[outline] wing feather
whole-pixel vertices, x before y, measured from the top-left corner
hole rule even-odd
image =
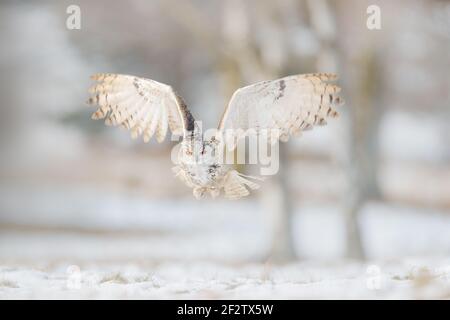
[[[328,82],[337,79],[336,74],[323,73],[290,76],[271,81],[264,81],[236,90],[223,114],[218,127],[221,132],[231,129],[235,132],[236,138],[229,141],[236,141],[247,129],[255,129],[256,131],[278,129],[278,139],[286,142],[291,135],[298,136],[302,131],[310,129],[316,125],[326,125],[326,118],[338,116],[335,107],[343,103],[342,99],[337,95],[340,91],[339,87]]]
[[[92,114],[92,119],[105,119],[105,125],[121,126],[131,131],[132,138],[143,136],[144,141],[148,142],[155,133],[158,142],[162,142],[166,136],[168,129],[175,134],[186,134],[186,130],[190,130],[193,126],[193,118],[182,99],[175,93],[171,87],[153,80],[127,75],[100,73],[92,76],[91,78],[98,82],[88,90],[92,95],[88,101],[89,104],[98,106],[98,109]]]

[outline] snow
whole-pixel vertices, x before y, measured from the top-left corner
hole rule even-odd
[[[0,267],[0,298],[21,298],[90,299],[162,299],[166,298],[183,299],[310,299],[314,298],[327,299],[339,298],[348,299],[373,299],[450,298],[450,259],[444,259],[433,261],[427,260],[425,264],[419,260],[407,260],[376,264],[365,264],[348,261],[325,263],[300,262],[286,265],[256,264],[233,265],[208,262],[165,262],[157,264],[135,263],[112,263],[73,265],[63,262],[43,267]]]
[[[286,264],[276,264],[267,255],[270,244],[270,233],[261,206],[253,200],[214,203],[216,211],[212,212],[208,201],[201,203],[181,198],[177,202],[126,196],[114,198],[123,205],[112,202],[111,206],[97,208],[94,203],[104,203],[109,195],[92,194],[92,199],[75,191],[65,194],[65,200],[74,203],[84,198],[87,203],[78,203],[77,209],[68,210],[56,220],[50,204],[45,199],[46,190],[36,195],[43,206],[40,210],[49,212],[47,217],[38,210],[25,210],[12,219],[12,215],[7,219],[16,226],[0,229],[0,298],[9,299],[25,298],[36,299],[48,298],[79,299],[156,299],[171,298],[180,299],[253,298],[270,299],[291,298],[295,299],[370,298],[381,299],[450,298],[450,233],[450,216],[444,212],[390,205],[383,203],[370,203],[362,210],[361,225],[369,260],[365,262],[343,260],[344,246],[344,225],[341,212],[336,206],[313,203],[305,203],[297,207],[293,223],[298,261]],[[35,228],[19,224],[37,219]],[[90,211],[80,210],[86,207],[95,208]]]

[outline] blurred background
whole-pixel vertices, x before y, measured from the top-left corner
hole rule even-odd
[[[136,262],[189,261],[211,261],[235,264],[301,261],[333,261],[344,258],[389,260],[413,256],[448,257],[450,252],[450,3],[446,1],[325,1],[278,0],[177,1],[173,0],[81,1],[1,1],[0,6],[0,123],[0,263],[5,264],[26,264],[37,266],[66,261],[80,265],[94,261]],[[173,177],[169,153],[175,142],[145,144],[131,139],[129,133],[89,119],[93,110],[85,104],[91,84],[89,76],[98,72],[122,73],[146,77],[172,85],[186,101],[195,117],[204,121],[204,128],[214,127],[234,90],[257,81],[310,72],[337,72],[346,104],[339,110],[341,117],[282,146],[281,172],[265,181],[260,190],[239,201],[217,200],[195,200],[190,189]],[[68,30],[66,8],[73,3],[81,8],[81,30]],[[381,10],[381,30],[368,30],[367,6],[377,4]]]

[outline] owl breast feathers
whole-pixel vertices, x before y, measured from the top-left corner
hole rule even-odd
[[[91,97],[88,103],[99,107],[92,115],[93,119],[105,119],[105,125],[121,126],[131,131],[132,138],[142,137],[146,143],[155,135],[158,142],[163,142],[170,128],[171,133],[183,136],[178,165],[174,170],[176,175],[192,189],[195,197],[200,198],[209,192],[214,198],[223,189],[226,198],[236,199],[250,194],[248,189],[255,189],[259,186],[248,177],[234,170],[232,166],[222,163],[216,158],[210,159],[208,164],[191,161],[202,156],[202,146],[217,148],[224,147],[217,140],[204,141],[202,136],[197,132],[195,120],[181,97],[168,85],[152,80],[128,75],[112,74],[97,74],[91,77],[97,83],[90,88]],[[290,136],[298,136],[304,130],[310,129],[316,125],[326,125],[326,118],[333,118],[337,116],[336,106],[343,104],[342,99],[337,95],[340,91],[339,87],[328,82],[337,78],[335,74],[324,73],[289,76],[275,80],[261,82],[238,89],[231,98],[219,122],[217,137],[224,132],[231,133],[234,144],[246,133],[251,131],[258,135],[262,132],[272,131],[277,132],[276,138],[286,142]]]

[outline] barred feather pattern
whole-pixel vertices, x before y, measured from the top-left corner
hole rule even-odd
[[[189,111],[182,108],[179,103],[180,99],[172,89],[171,87],[153,80],[126,75],[98,73],[90,77],[98,82],[91,87],[89,91],[92,95],[88,101],[89,104],[98,106],[98,109],[92,114],[92,119],[105,119],[105,125],[120,126],[129,130],[133,139],[142,136],[144,141],[148,142],[154,134],[158,142],[162,142],[167,135],[168,127],[174,134],[182,134],[187,120]]]
[[[294,75],[275,80],[261,82],[238,89],[233,95],[219,123],[219,130],[223,132],[228,129],[233,129],[234,138],[230,141],[235,144],[239,138],[246,134],[246,130],[251,129],[258,133],[264,130],[277,130],[278,134],[276,138],[284,142],[288,140],[290,136],[299,136],[301,132],[312,128],[316,125],[325,125],[327,118],[337,117],[338,113],[335,108],[343,103],[342,98],[337,95],[341,89],[336,85],[328,82],[338,79],[335,74],[327,73],[313,73],[315,74]]]

